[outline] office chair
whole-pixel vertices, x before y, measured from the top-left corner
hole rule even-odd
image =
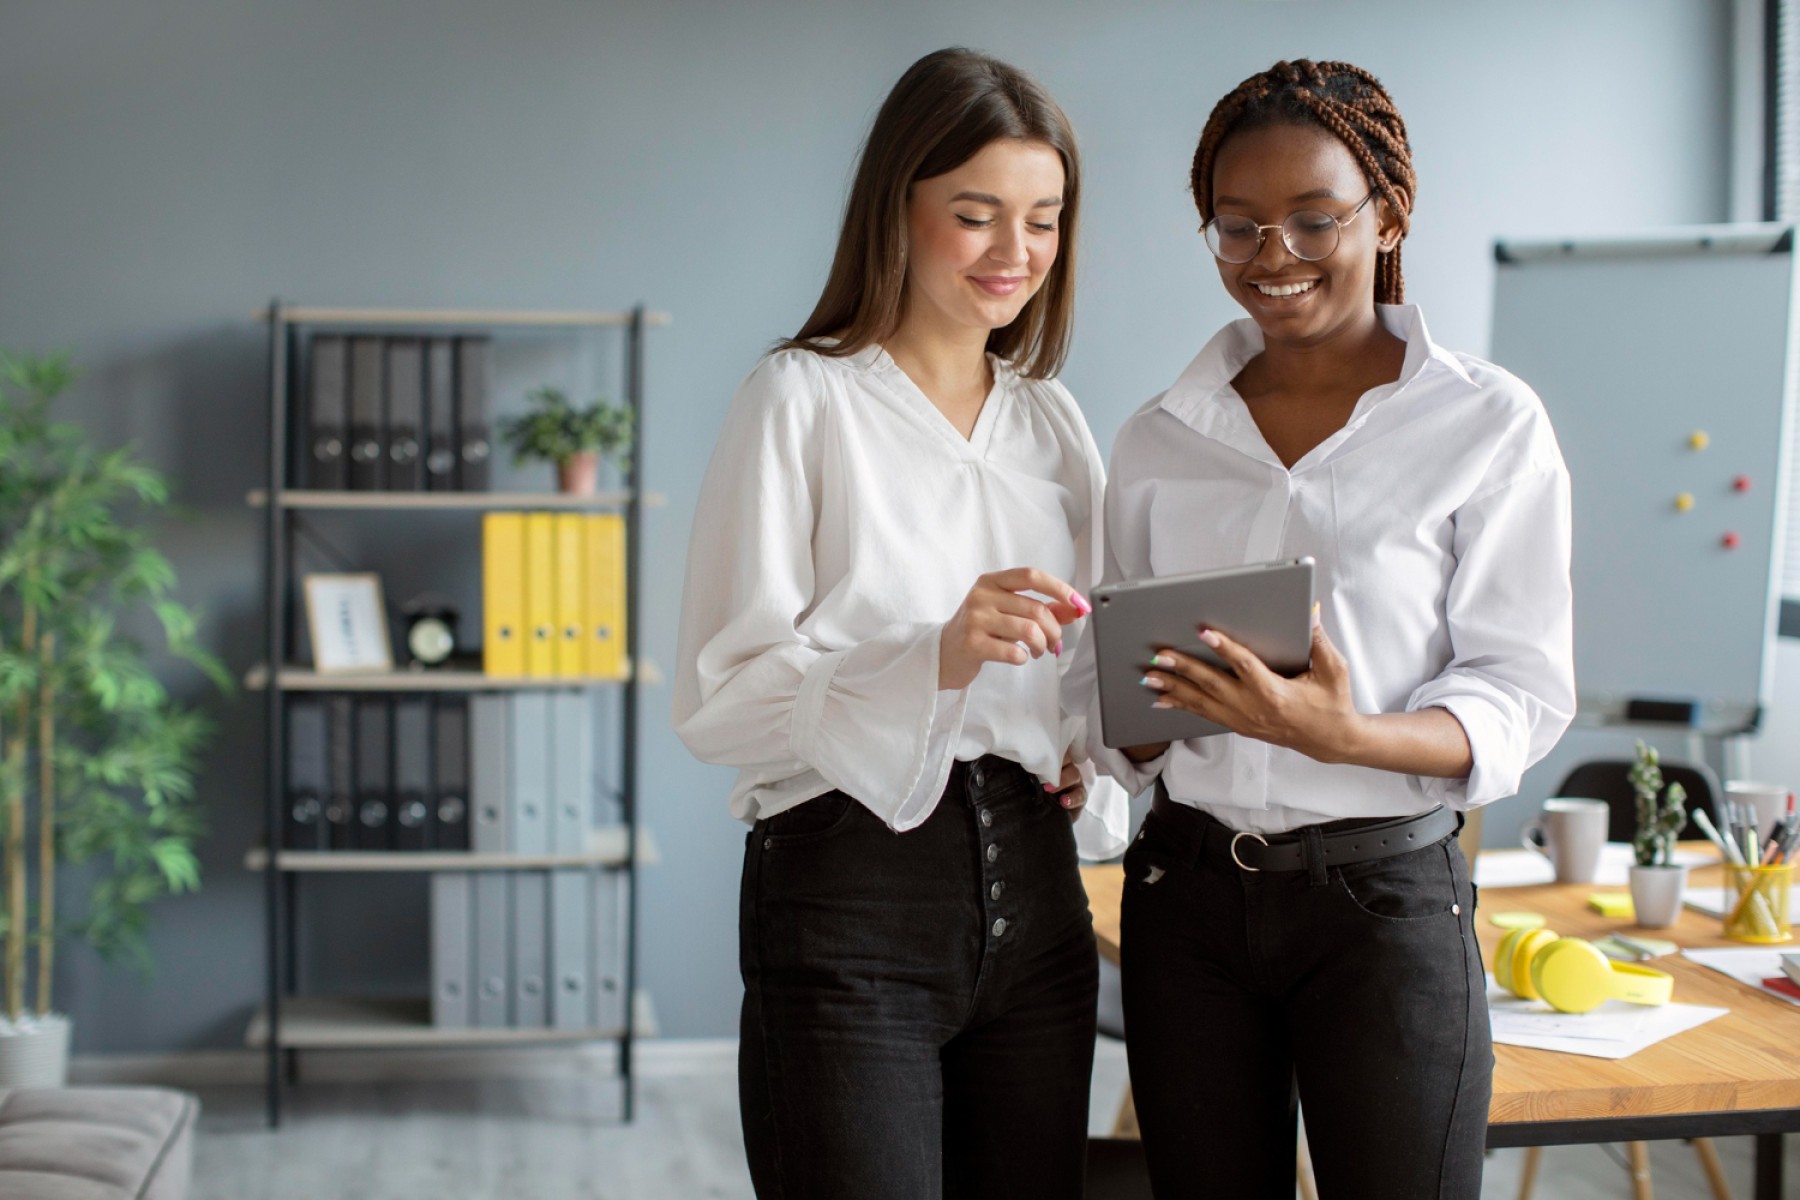
[[[1636,825],[1635,797],[1628,776],[1631,760],[1596,760],[1577,765],[1560,783],[1556,796],[1603,800],[1610,806],[1608,841],[1632,842]],[[1679,836],[1683,841],[1702,837],[1691,818],[1696,806],[1713,810],[1721,789],[1713,772],[1703,764],[1665,763],[1661,763],[1665,786],[1679,781],[1687,792],[1689,819]],[[1716,1200],[1731,1200],[1731,1192],[1711,1138],[1690,1139]],[[1647,1142],[1632,1142],[1625,1145],[1636,1200],[1650,1200],[1652,1193]],[[1528,1147],[1521,1176],[1519,1199],[1530,1200],[1544,1148]]]

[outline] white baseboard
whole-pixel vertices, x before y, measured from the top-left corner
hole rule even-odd
[[[587,1045],[458,1049],[360,1051],[300,1050],[297,1074],[302,1082],[359,1082],[502,1078],[609,1078],[618,1072],[618,1046],[612,1042]],[[70,1081],[86,1085],[147,1085],[185,1087],[262,1084],[265,1078],[266,1051],[246,1049],[194,1051],[152,1055],[77,1055],[70,1060]],[[641,1039],[634,1044],[634,1071],[639,1079],[735,1074],[737,1039],[660,1039]]]

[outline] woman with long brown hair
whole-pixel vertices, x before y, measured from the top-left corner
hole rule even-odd
[[[1116,786],[1083,786],[1084,722],[1062,714],[1058,685],[1090,608],[1080,592],[1098,576],[1102,465],[1078,408],[1055,378],[1070,336],[1079,165],[1068,121],[1041,87],[1011,66],[965,50],[942,50],[912,65],[880,108],[861,158],[831,273],[813,316],[745,379],[730,408],[697,507],[683,608],[674,712],[677,731],[697,757],[740,769],[730,808],[750,829],[740,893],[741,1111],[751,1172],[759,1197],[859,1200],[1081,1195],[1097,961],[1076,846],[1103,856],[1123,846],[1126,805]]]
[[[1190,177],[1202,231],[1226,290],[1248,315],[1217,333],[1176,381],[1126,422],[1115,443],[1106,512],[1109,576],[1129,579],[1312,556],[1318,597],[1310,671],[1286,680],[1218,630],[1197,631],[1231,670],[1163,649],[1143,677],[1145,705],[1174,706],[1215,720],[1230,733],[1106,755],[1106,766],[1135,790],[1155,783],[1152,811],[1127,856],[1121,936],[1124,1008],[1133,1091],[1156,1196],[1292,1197],[1297,1096],[1322,1195],[1379,1200],[1478,1196],[1493,1063],[1469,869],[1455,838],[1464,810],[1513,794],[1524,770],[1552,747],[1573,715],[1568,477],[1543,405],[1527,385],[1490,363],[1434,344],[1418,306],[1405,304],[1400,258],[1419,186],[1404,123],[1390,95],[1371,73],[1346,63],[1294,61],[1257,73],[1218,102],[1201,135]]]

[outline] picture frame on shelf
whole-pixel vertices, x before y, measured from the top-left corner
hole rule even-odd
[[[380,578],[376,573],[312,574],[304,576],[305,607],[315,670],[321,674],[360,674],[390,672],[394,666]]]

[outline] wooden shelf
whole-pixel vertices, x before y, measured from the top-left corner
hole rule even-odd
[[[368,492],[331,490],[286,489],[277,493],[276,505],[289,510],[395,511],[484,511],[539,510],[601,511],[622,508],[628,504],[633,494],[626,490],[603,491],[588,496],[545,492]],[[246,494],[246,505],[259,509],[267,506],[269,498],[267,489],[253,489]],[[639,497],[645,507],[660,508],[667,504],[666,494],[645,492]]]
[[[309,668],[290,666],[280,670],[277,681],[283,691],[363,692],[457,692],[578,689],[605,686],[618,686],[631,681],[629,675],[616,678],[592,677],[537,677],[491,676],[476,670],[429,669],[382,672],[322,674]],[[247,690],[260,691],[268,687],[267,666],[259,664],[245,673],[243,683]],[[645,660],[637,682],[654,686],[665,682],[662,673],[653,661]]]
[[[394,1048],[497,1045],[608,1040],[624,1036],[624,1029],[558,1029],[542,1027],[443,1028],[432,1025],[428,997],[367,998],[299,996],[282,999],[280,1045],[284,1048]],[[647,994],[640,990],[634,998],[632,1024],[635,1037],[655,1036],[655,1014]],[[246,1028],[245,1042],[248,1047],[265,1047],[270,1040],[267,1007],[259,1007]]]
[[[618,327],[630,325],[632,311],[482,310],[459,310],[291,306],[281,309],[282,320],[288,324],[301,324],[370,327],[458,327],[462,326],[557,327]],[[672,319],[668,313],[646,311],[643,319],[647,328],[671,325]],[[267,321],[274,315],[270,309],[256,313],[257,319]]]
[[[279,851],[276,856],[276,870],[297,873],[376,873],[494,870],[537,870],[596,867],[619,868],[625,865],[625,829],[621,826],[594,830],[587,853],[579,855],[528,855],[458,851]],[[637,842],[637,865],[654,865],[660,861],[659,850],[648,829],[640,827]],[[268,851],[263,845],[247,850],[243,864],[247,870],[262,870],[268,866]]]

